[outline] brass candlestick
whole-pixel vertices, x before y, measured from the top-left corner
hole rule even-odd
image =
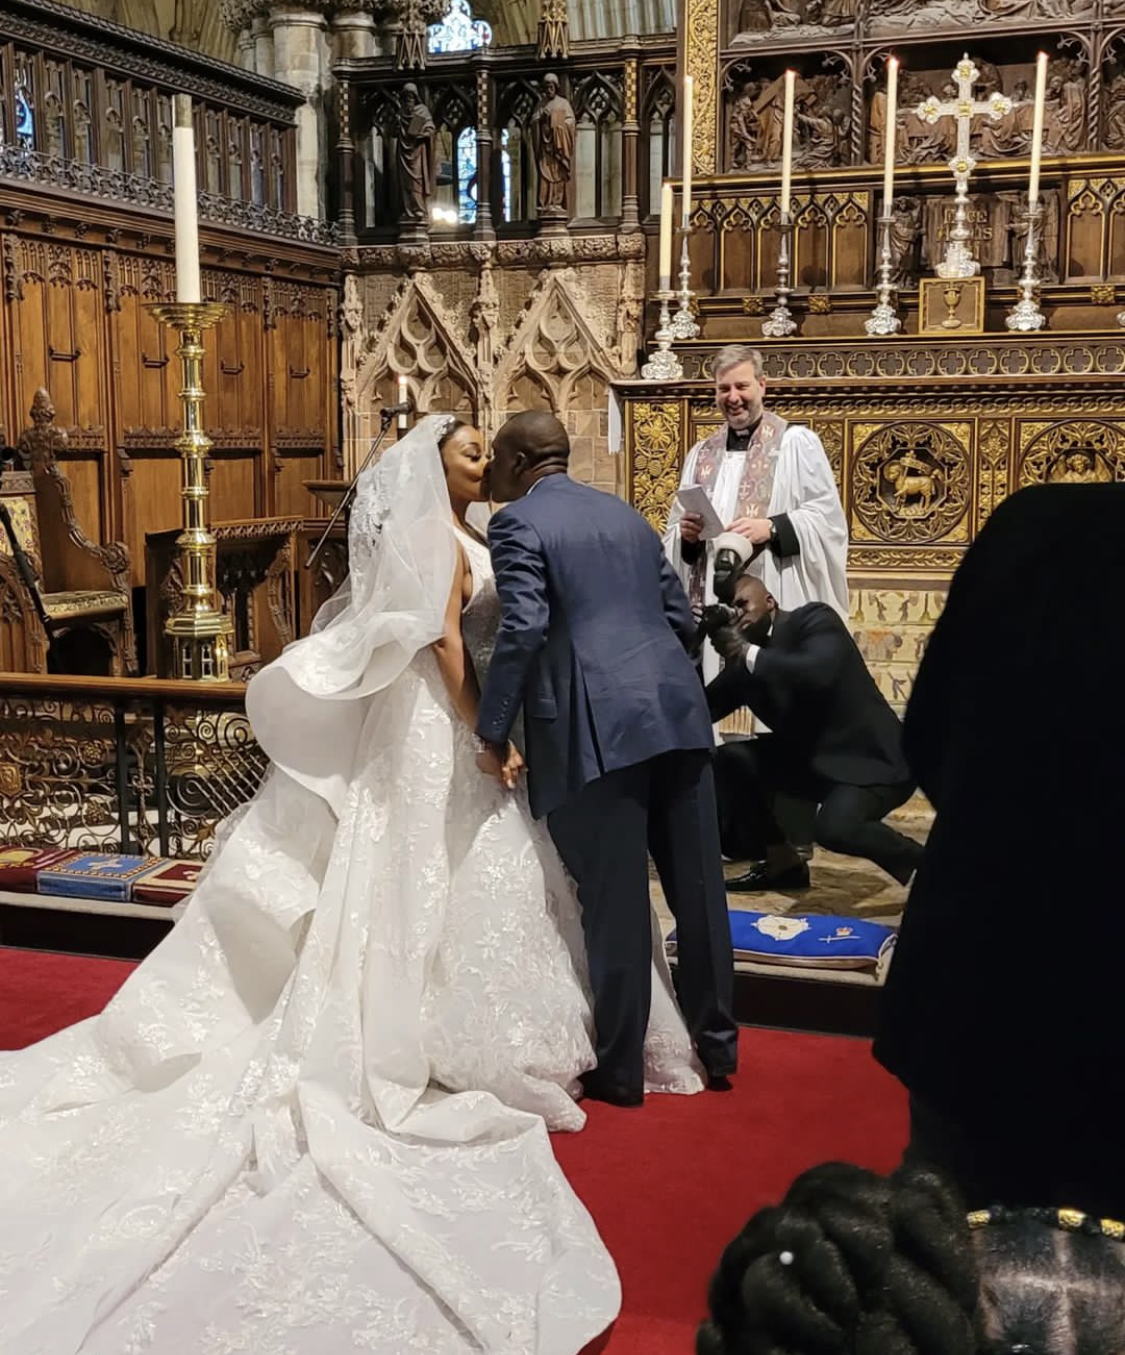
[[[164,626],[172,645],[174,675],[178,678],[218,682],[229,681],[230,640],[234,624],[222,610],[216,586],[216,540],[209,530],[206,456],[212,444],[202,428],[203,391],[202,386],[203,333],[227,315],[230,308],[225,304],[206,302],[153,303],[146,307],[160,322],[180,332],[180,342],[177,351],[183,370],[183,431],[176,444],[182,460],[183,531],[177,539],[182,579],[179,603]]]

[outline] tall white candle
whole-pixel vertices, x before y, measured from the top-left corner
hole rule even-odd
[[[660,210],[659,258],[659,287],[661,291],[671,291],[671,273],[674,197],[672,184],[666,181],[662,184]]]
[[[890,218],[893,198],[894,162],[896,144],[897,98],[897,87],[899,64],[898,58],[891,56],[887,63],[887,88],[884,139],[885,143],[883,200],[883,216]]]
[[[1048,57],[1047,53],[1039,52],[1037,60],[1030,175],[1028,197],[1029,206],[1033,206],[1038,202],[1045,105],[1045,99]]]
[[[788,222],[790,215],[794,115],[795,71],[787,70],[784,75],[784,106],[782,180],[780,206],[782,220]]]
[[[397,379],[397,403],[403,405],[409,402],[409,389],[408,380],[405,375],[400,374]],[[400,433],[408,429],[408,416],[406,412],[400,411],[397,417],[397,429]]]
[[[178,94],[174,96],[173,167],[176,285],[177,300],[182,303],[199,303],[201,298],[200,256],[198,230],[195,145],[191,99],[189,95]]]
[[[694,78],[689,75],[684,77],[683,90],[682,133],[683,138],[682,155],[682,225],[685,230],[689,227],[692,193],[693,153],[693,110]]]

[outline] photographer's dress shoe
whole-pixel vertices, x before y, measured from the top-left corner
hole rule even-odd
[[[771,892],[784,892],[790,890],[801,890],[810,888],[810,877],[808,865],[804,862],[771,874],[763,861],[753,864],[744,874],[726,879],[726,891],[736,893]]]

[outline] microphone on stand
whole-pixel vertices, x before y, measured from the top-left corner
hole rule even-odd
[[[348,506],[357,486],[358,480],[371,463],[382,443],[393,421],[397,417],[403,420],[414,410],[410,400],[403,400],[394,404],[382,407],[380,411],[380,431],[372,441],[366,457],[353,477],[320,538],[310,553],[304,565],[305,570],[311,568],[323,549],[334,526]]]

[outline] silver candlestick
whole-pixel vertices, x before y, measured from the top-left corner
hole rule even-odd
[[[1024,257],[1024,270],[1019,282],[1021,297],[1010,311],[1006,319],[1006,327],[1013,331],[1026,332],[1039,330],[1045,326],[1046,318],[1040,310],[1035,295],[1038,284],[1036,273],[1040,222],[1042,215],[1042,206],[1038,201],[1027,206],[1025,215],[1028,225]]]
[[[643,366],[641,373],[643,379],[655,381],[673,381],[683,378],[683,367],[678,357],[670,348],[675,337],[669,303],[675,298],[675,293],[669,289],[661,289],[656,295],[660,303],[659,324],[655,334],[657,349]]]
[[[788,216],[783,214],[780,223],[780,244],[778,262],[777,305],[762,325],[763,336],[775,338],[785,338],[797,331],[797,325],[793,318],[788,305],[788,298],[792,294],[789,286],[790,266],[790,238],[792,231],[792,223]]]
[[[681,250],[679,304],[677,311],[671,319],[671,330],[673,338],[680,341],[697,338],[700,334],[700,326],[695,320],[691,307],[692,300],[694,295],[690,287],[690,264],[688,243],[690,232],[690,226],[685,224],[683,228]]]
[[[881,229],[881,248],[880,281],[877,291],[878,301],[864,327],[869,336],[891,336],[901,328],[901,322],[891,302],[895,290],[891,282],[891,263],[890,232],[892,217],[889,213],[878,219]]]

